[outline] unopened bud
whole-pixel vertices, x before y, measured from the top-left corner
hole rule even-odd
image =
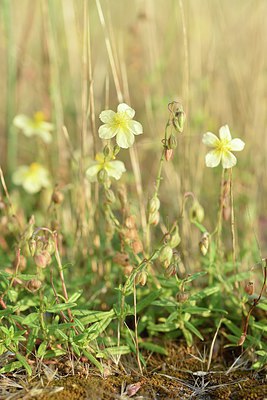
[[[35,263],[37,267],[44,268],[51,263],[51,257],[48,251],[46,250],[44,250],[39,253],[35,254],[34,259]]]
[[[160,218],[160,214],[157,210],[155,213],[149,215],[149,219],[148,222],[149,224],[154,226],[158,225]]]
[[[56,204],[61,204],[63,202],[64,198],[64,196],[62,192],[58,190],[55,190],[52,195],[52,201]]]
[[[106,170],[104,169],[102,169],[98,172],[97,177],[99,183],[104,183],[106,182],[108,178],[108,174]]]
[[[245,291],[249,296],[253,295],[254,291],[254,283],[252,282],[248,282],[245,286]]]
[[[138,254],[142,252],[143,250],[143,245],[141,241],[140,240],[136,240],[132,242],[131,246],[133,250],[134,254]]]
[[[107,189],[105,192],[105,194],[107,202],[111,204],[115,202],[116,200],[114,193],[111,189]]]
[[[171,248],[175,248],[176,247],[180,244],[181,240],[179,233],[178,225],[177,227],[176,225],[174,232],[171,236],[171,238],[169,244]]]
[[[177,266],[175,264],[171,264],[166,268],[165,272],[165,276],[169,277],[174,276],[177,272]]]
[[[36,241],[35,239],[31,239],[28,244],[29,245],[29,249],[32,257],[34,256],[36,249]]]
[[[120,252],[116,253],[114,257],[113,256],[113,261],[118,264],[122,266],[128,266],[130,262],[130,259],[128,254],[126,253],[118,253]]]
[[[42,282],[40,280],[34,279],[29,280],[26,284],[26,288],[31,292],[34,293],[39,290],[42,285]]]
[[[165,148],[165,154],[164,152],[165,158],[165,159],[167,162],[171,160],[173,156],[173,149],[171,149]]]
[[[199,243],[199,248],[203,256],[204,254],[204,257],[207,253],[209,248],[209,234],[210,233],[207,232],[203,233],[201,240]]]
[[[115,157],[120,151],[120,147],[117,145],[115,145],[113,149],[113,156]]]
[[[172,134],[171,134],[167,141],[167,149],[176,149],[177,145],[177,141],[176,137]]]
[[[175,116],[173,120],[173,124],[176,130],[181,133],[183,132],[185,120],[186,118],[185,112],[183,110],[182,106],[176,111]]]
[[[190,210],[190,217],[191,221],[195,221],[200,223],[203,221],[204,217],[204,210],[203,208],[197,200],[194,200],[194,202]]]
[[[147,273],[146,271],[143,271],[139,272],[136,276],[135,281],[136,285],[139,284],[142,286],[145,286],[147,279]]]
[[[131,274],[133,270],[133,266],[129,265],[125,266],[123,270],[124,272],[125,277],[129,277]]]
[[[156,196],[155,196],[151,198],[149,202],[148,207],[149,214],[152,214],[159,210],[160,206],[160,201],[158,197]]]
[[[238,342],[237,341],[237,346],[242,346],[244,343],[246,338],[246,334],[244,333],[243,333],[242,334]]]
[[[136,226],[135,217],[131,215],[132,216],[128,216],[125,221],[125,226],[129,229],[135,229]]]
[[[166,269],[170,264],[172,259],[173,253],[173,251],[171,247],[167,245],[161,249],[159,256],[159,261],[163,263]]]
[[[187,301],[189,297],[189,294],[187,292],[181,291],[183,292],[179,292],[176,297],[176,298],[179,303],[183,303]]]
[[[109,156],[111,152],[110,146],[108,145],[106,145],[103,150],[103,153],[105,158],[109,157]]]

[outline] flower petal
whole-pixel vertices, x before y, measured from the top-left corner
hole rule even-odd
[[[97,175],[100,170],[101,170],[102,166],[98,163],[89,167],[86,171],[86,175],[90,182],[96,182],[97,180]]]
[[[236,165],[237,161],[236,157],[229,151],[224,151],[222,155],[222,167],[226,169],[231,168]]]
[[[100,126],[98,131],[100,139],[110,139],[116,135],[117,134],[117,130],[112,127],[108,124],[103,124],[105,125]]]
[[[219,136],[221,140],[224,140],[231,141],[232,138],[231,135],[228,125],[226,125],[222,126],[219,130]]]
[[[122,148],[128,148],[132,146],[134,142],[134,137],[133,133],[129,130],[127,131],[123,130],[119,130],[116,137],[116,141],[118,145]]]
[[[214,134],[210,132],[208,132],[203,135],[202,142],[206,145],[212,147],[216,147],[219,143],[220,142],[217,136]]]
[[[16,127],[20,129],[24,129],[27,125],[28,126],[31,121],[31,119],[25,115],[21,114],[19,114],[14,118],[13,123]]]
[[[213,167],[211,168],[218,166],[221,160],[221,152],[220,152],[216,150],[211,150],[211,151],[207,153],[205,158],[206,166],[209,167]]]
[[[15,185],[21,185],[25,179],[26,175],[27,177],[28,167],[26,166],[21,166],[17,169],[18,170],[14,172],[12,176],[12,180]]]
[[[233,151],[242,151],[244,149],[245,145],[245,144],[241,139],[235,138],[237,139],[233,139],[230,143],[230,150]]]
[[[44,142],[48,144],[49,143],[51,143],[52,139],[52,135],[47,130],[39,129],[37,129],[39,130],[35,132],[39,134],[38,135]]]
[[[141,123],[138,122],[134,120],[130,120],[132,121],[128,121],[128,126],[132,133],[136,135],[139,135],[143,133],[143,128],[141,124]]]
[[[122,103],[118,105],[117,110],[120,113],[126,113],[130,120],[131,119],[133,118],[135,114],[135,110],[134,110],[126,104],[124,103]]]
[[[26,179],[23,183],[22,185],[25,191],[26,191],[31,194],[32,194],[36,193],[40,191],[42,187],[42,185],[39,181],[30,179]]]
[[[105,168],[107,171],[108,175],[116,179],[117,180],[119,180],[124,172],[126,172],[126,169],[123,162],[121,161],[112,161],[107,163]]]
[[[101,112],[99,116],[100,120],[104,123],[112,123],[114,117],[116,113],[114,111],[110,110],[105,110]]]

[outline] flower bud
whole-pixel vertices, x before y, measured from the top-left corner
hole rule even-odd
[[[176,247],[180,244],[181,240],[179,233],[179,230],[177,225],[176,224],[174,232],[171,237],[169,244],[171,248],[175,248]]]
[[[253,295],[254,291],[254,282],[248,282],[245,286],[245,291],[249,296]]]
[[[107,158],[108,158],[111,152],[110,146],[108,145],[106,145],[103,150],[104,157]]]
[[[189,296],[188,292],[180,291],[182,292],[179,292],[176,296],[176,298],[179,303],[183,303],[187,301],[189,297]]]
[[[184,111],[183,110],[182,106],[180,106],[178,110],[177,110],[173,119],[173,123],[174,127],[177,131],[181,133],[183,132],[185,120],[186,116]]]
[[[62,192],[58,190],[55,190],[52,195],[52,202],[56,204],[61,204],[63,202],[64,198],[64,196]]]
[[[172,248],[170,246],[166,245],[161,250],[159,256],[159,261],[163,263],[166,269],[170,264],[172,259],[173,253]]]
[[[143,250],[143,245],[141,241],[140,240],[136,240],[132,242],[131,246],[133,250],[134,254],[138,254],[142,252]]]
[[[172,264],[174,263],[170,264],[166,269],[165,272],[165,276],[169,277],[174,276],[177,272],[177,268],[176,264]]]
[[[111,189],[107,189],[105,192],[105,194],[107,202],[111,204],[115,202],[116,200],[114,193]]]
[[[142,286],[145,286],[147,279],[147,272],[143,270],[144,271],[139,272],[136,276],[135,281],[136,285],[139,284]]]
[[[206,232],[204,233],[203,234],[201,240],[199,243],[199,248],[203,256],[205,256],[207,254],[209,246],[209,234],[210,233]]]
[[[190,212],[190,217],[191,221],[195,221],[200,223],[203,221],[204,217],[204,210],[203,208],[197,200],[195,200],[191,208],[189,214]]]
[[[129,229],[135,229],[136,225],[135,218],[133,215],[131,215],[127,217],[125,221],[125,226]]]
[[[115,157],[120,151],[120,147],[116,144],[113,149],[113,156]]]
[[[33,257],[35,253],[36,249],[36,241],[35,239],[31,239],[28,244],[31,255]]]
[[[159,223],[160,217],[160,215],[158,211],[157,211],[154,213],[149,215],[149,218],[148,223],[151,225],[155,226]]]
[[[166,161],[170,161],[172,159],[173,155],[173,149],[171,149],[165,148],[165,159]]]
[[[32,279],[28,281],[27,280],[26,287],[30,292],[34,293],[39,290],[42,285],[42,282],[40,280],[36,279]]]
[[[246,334],[244,333],[243,332],[237,344],[237,346],[242,346],[244,343],[246,338]]]
[[[51,263],[51,257],[48,251],[46,250],[44,250],[40,252],[36,254],[35,253],[34,260],[37,267],[44,268]]]
[[[122,266],[128,266],[130,262],[130,259],[128,254],[126,253],[118,253],[120,252],[116,253],[114,257],[113,256],[113,261],[118,264]]]
[[[106,170],[104,169],[102,169],[98,172],[97,177],[99,183],[104,183],[106,182],[108,178],[108,174]]]
[[[129,265],[125,266],[123,270],[124,272],[125,277],[129,277],[131,274],[133,270],[133,266]]]
[[[176,137],[172,134],[171,134],[167,141],[167,149],[176,149],[177,145],[177,141]]]
[[[156,196],[155,196],[151,198],[149,202],[148,207],[149,214],[152,214],[159,210],[160,206],[160,201],[158,197]]]

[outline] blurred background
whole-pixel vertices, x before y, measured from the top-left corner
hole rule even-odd
[[[134,151],[121,150],[119,157],[126,163],[129,174],[126,178],[134,204],[135,192],[146,201],[153,191],[162,146],[161,141],[169,114],[168,103],[176,99],[182,103],[187,116],[184,133],[177,136],[178,144],[173,161],[164,164],[164,179],[160,192],[165,223],[179,215],[183,196],[187,190],[194,193],[206,211],[205,224],[210,231],[214,228],[218,202],[221,168],[209,169],[205,167],[204,158],[207,150],[202,143],[202,136],[207,130],[217,134],[221,125],[228,124],[233,136],[246,141],[245,151],[237,154],[238,163],[233,172],[237,223],[242,241],[258,240],[263,252],[267,236],[266,192],[267,106],[267,2],[263,0],[184,0],[103,0],[99,1],[67,0],[1,0],[0,35],[0,162],[11,192],[14,187],[11,178],[12,174],[19,166],[41,161],[48,168],[54,184],[64,187],[72,183],[74,178],[71,172],[71,153],[80,153],[82,136],[84,131],[84,163],[89,165],[96,150],[102,150],[102,144],[95,134],[100,124],[98,116],[102,110],[108,108],[116,110],[117,104],[123,100],[136,110],[136,119],[143,124],[145,134],[137,137]],[[45,144],[25,137],[12,123],[17,114],[33,115],[42,110],[47,120],[55,124],[52,144]],[[67,129],[68,135],[62,131],[63,124]]]

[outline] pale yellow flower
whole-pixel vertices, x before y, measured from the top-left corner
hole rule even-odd
[[[14,173],[12,177],[13,183],[17,185],[21,185],[27,193],[33,194],[38,192],[42,189],[50,186],[49,174],[46,168],[44,168],[41,164],[37,163],[33,163],[29,166],[20,166]]]
[[[228,125],[224,125],[219,130],[219,134],[220,140],[217,136],[210,132],[205,133],[203,136],[202,142],[208,146],[214,149],[208,152],[205,158],[207,168],[208,167],[214,167],[218,166],[221,161],[222,165],[225,169],[231,168],[236,165],[237,161],[236,157],[232,153],[232,151],[243,151],[245,144],[240,138],[232,139],[230,131]]]
[[[116,141],[118,145],[122,148],[128,148],[132,146],[135,140],[134,135],[139,135],[143,133],[143,129],[141,124],[133,119],[135,111],[125,103],[120,103],[117,108],[117,113],[111,110],[102,111],[99,117],[104,124],[99,128],[99,135],[101,139],[110,139],[116,136]]]
[[[50,132],[54,130],[54,125],[44,120],[44,115],[41,111],[34,114],[33,118],[29,118],[28,116],[21,114],[16,116],[13,121],[14,125],[18,128],[21,129],[25,136],[30,137],[34,136],[38,136],[46,143],[50,143],[52,140],[52,136]]]
[[[124,172],[126,171],[124,164],[122,161],[105,159],[103,153],[98,153],[96,156],[96,160],[93,165],[88,168],[86,172],[86,174],[88,178],[91,182],[93,182],[97,181],[97,177],[98,173],[102,170],[105,170],[108,176],[111,177],[116,178],[114,179],[119,180]]]

